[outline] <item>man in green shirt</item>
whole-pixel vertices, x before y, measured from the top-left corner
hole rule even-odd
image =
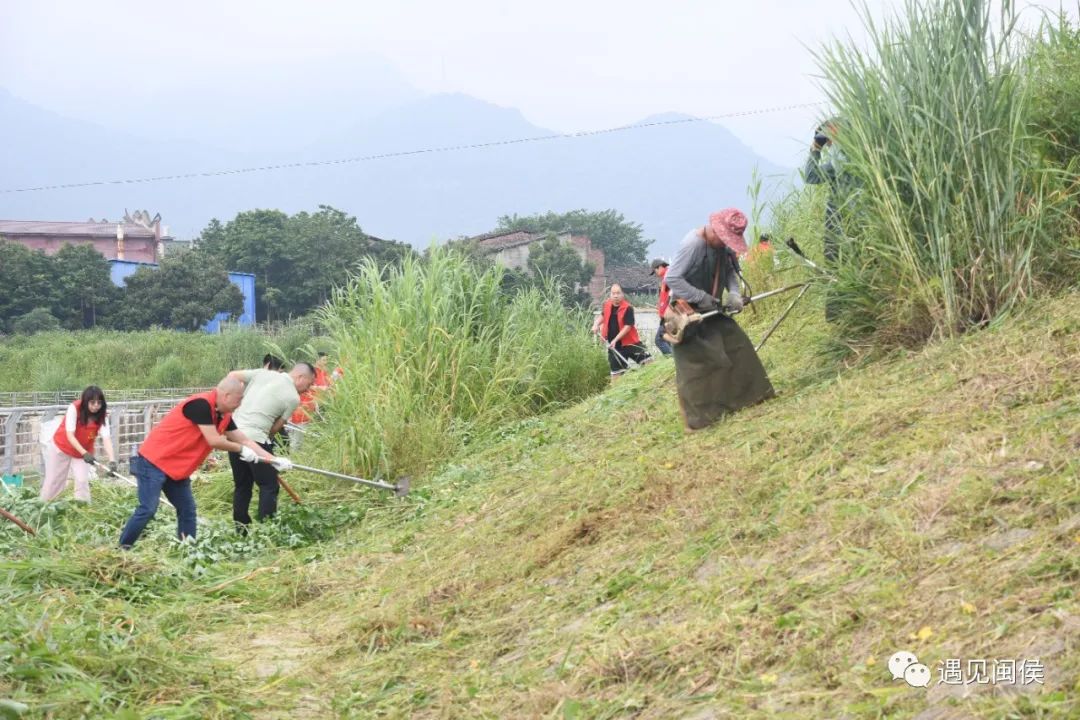
[[[270,453],[273,438],[299,404],[299,394],[310,388],[315,376],[314,368],[306,362],[298,362],[288,374],[264,368],[234,371],[228,375],[244,382],[242,410],[234,413],[233,420],[239,430],[243,426],[245,435]],[[249,463],[242,460],[239,454],[228,453],[234,481],[233,508],[233,519],[242,533],[252,521],[249,510],[254,484],[259,486],[258,519],[262,520],[273,516],[276,511],[279,487],[278,470],[287,470],[292,466],[286,458],[279,458],[275,464]]]

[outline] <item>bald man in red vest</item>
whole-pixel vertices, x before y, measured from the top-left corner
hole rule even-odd
[[[279,460],[247,437],[233,424],[232,413],[240,406],[243,395],[243,382],[228,376],[213,390],[193,395],[180,402],[152,429],[131,460],[130,467],[138,482],[137,488],[139,504],[123,530],[120,539],[121,548],[130,548],[155,514],[163,492],[176,509],[179,539],[196,536],[196,507],[191,488],[191,475],[214,449],[236,452],[247,462],[275,462]]]

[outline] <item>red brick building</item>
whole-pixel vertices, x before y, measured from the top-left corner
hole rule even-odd
[[[495,232],[470,238],[482,254],[490,257],[499,264],[512,269],[527,269],[530,246],[545,239],[549,233],[539,232],[513,231],[511,232]],[[605,259],[602,249],[592,247],[590,239],[585,236],[563,233],[556,236],[562,244],[567,244],[574,248],[583,261],[593,263],[595,270],[587,288],[590,297],[595,301],[602,301],[606,294],[605,281]]]
[[[163,233],[159,219],[149,227],[129,222],[88,221],[84,222],[60,222],[46,221],[0,220],[0,237],[35,250],[42,250],[49,255],[55,254],[66,244],[90,244],[107,259],[151,263],[158,263],[161,257],[162,243],[172,239]]]

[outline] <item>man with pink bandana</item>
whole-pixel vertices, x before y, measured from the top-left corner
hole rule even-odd
[[[681,343],[674,346],[677,392],[684,423],[690,431],[706,427],[724,415],[774,396],[775,392],[748,337],[728,314],[720,313],[688,327]],[[746,252],[747,246],[743,236],[747,222],[745,215],[737,209],[731,208],[712,214],[704,227],[694,229],[685,236],[664,280],[671,291],[672,304],[681,299],[701,313],[717,309],[740,310],[743,306],[737,271],[737,256]],[[726,303],[721,301],[724,289],[728,292]]]

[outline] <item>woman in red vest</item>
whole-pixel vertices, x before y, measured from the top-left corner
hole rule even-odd
[[[107,422],[107,406],[103,391],[96,386],[88,386],[82,393],[80,399],[69,405],[64,416],[43,426],[42,438],[45,472],[39,499],[48,502],[57,497],[65,489],[70,473],[75,476],[75,499],[84,502],[90,502],[89,477],[89,466],[97,462],[93,454],[96,439],[100,434],[109,460],[109,468],[115,472],[116,460]]]
[[[627,361],[631,360],[642,365],[653,360],[643,345],[634,325],[634,314],[632,306],[625,300],[621,286],[614,283],[611,287],[609,299],[604,303],[602,311],[593,326],[593,332],[602,336],[607,343],[609,364],[612,377],[618,376],[630,368]]]

